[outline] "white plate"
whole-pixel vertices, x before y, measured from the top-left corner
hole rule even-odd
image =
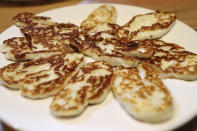
[[[56,118],[50,113],[49,106],[52,98],[48,98],[43,100],[30,100],[25,98],[20,95],[19,91],[15,91],[8,89],[4,87],[0,87],[0,119],[1,119],[11,126],[17,129],[23,130],[34,131],[44,130],[48,131],[61,130],[107,130],[121,130],[125,131],[134,130],[170,130],[176,128],[190,120],[197,115],[197,102],[194,101],[197,100],[196,91],[197,93],[197,81],[189,82],[178,80],[170,79],[164,81],[171,92],[174,98],[175,106],[175,112],[174,117],[170,120],[163,123],[157,124],[150,124],[137,121],[131,116],[127,114],[117,101],[114,99],[111,93],[103,103],[98,105],[90,106],[79,116],[75,118]],[[99,4],[89,4],[87,5],[79,5],[67,7],[60,8],[42,13],[39,15],[49,16],[53,18],[53,20],[61,22],[71,22],[79,25],[81,21],[85,19],[92,10],[99,6]],[[178,43],[182,46],[184,46],[187,50],[192,51],[197,53],[196,43],[197,39],[197,33],[189,27],[178,20],[175,25],[171,31],[165,36],[162,39],[169,42],[173,42]],[[143,13],[151,12],[151,10],[146,9],[132,6],[120,5],[115,4],[114,6],[116,7],[118,15],[117,22],[119,24],[123,24],[129,20],[135,15]],[[6,39],[22,35],[17,27],[12,26],[0,35],[0,42]],[[4,56],[0,53],[0,67],[1,67],[9,63],[9,61],[5,60]]]

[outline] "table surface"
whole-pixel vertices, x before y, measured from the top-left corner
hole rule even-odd
[[[18,0],[0,0],[0,33],[2,32],[13,24],[12,21],[12,17],[19,13],[24,12],[29,12],[38,13],[52,9],[60,7],[74,5],[78,4],[97,3],[114,3],[132,5],[143,7],[156,10],[158,9],[164,11],[172,11],[176,13],[177,18],[194,29],[197,30],[197,0],[47,0],[25,0],[28,1],[37,1],[35,2],[15,2]],[[197,117],[195,117],[195,118],[181,127],[175,130],[180,131],[197,131]],[[12,129],[5,124],[1,122],[0,123],[0,131],[13,131],[13,129]]]

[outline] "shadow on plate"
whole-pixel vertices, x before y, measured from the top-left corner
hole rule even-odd
[[[197,131],[197,115],[196,117],[184,125],[180,127],[173,131]]]

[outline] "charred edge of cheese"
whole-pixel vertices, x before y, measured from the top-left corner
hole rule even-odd
[[[173,101],[172,97],[169,91],[163,83],[159,77],[156,71],[151,67],[143,63],[144,64],[140,64],[137,68],[134,68],[126,69],[122,67],[118,67],[115,72],[115,74],[113,78],[113,83],[112,88],[114,93],[116,97],[126,110],[128,113],[132,115],[135,119],[140,120],[145,122],[149,122],[153,123],[162,122],[171,118],[172,118],[174,110]]]
[[[94,62],[88,63],[77,72],[70,80],[66,86],[63,91],[59,92],[54,98],[51,104],[50,108],[52,112],[55,116],[65,116],[67,117],[79,115],[85,108],[88,104],[97,104],[103,101],[106,97],[110,89],[111,80],[113,72],[113,68],[109,65],[106,63],[102,61],[96,61],[98,62]]]
[[[152,39],[156,39],[161,37],[167,33],[169,32],[169,31],[173,26],[175,22],[176,18],[175,14],[171,12],[166,12],[156,11],[153,13],[149,13],[147,14],[134,16],[129,22],[120,28],[119,33],[120,37],[124,38],[128,40],[139,40]]]
[[[13,20],[16,26],[20,27],[18,28],[23,28],[29,26],[46,26],[54,24],[54,22],[52,22],[50,17],[40,16],[35,16],[35,14],[27,12],[25,12],[23,13],[17,14],[14,18],[13,16]]]
[[[116,13],[117,15],[116,11],[115,7],[114,7],[110,5],[103,5],[99,7],[92,11],[88,17],[88,18],[83,21],[80,26],[81,28],[88,32],[95,32],[111,29],[111,27],[107,24],[110,23],[115,23],[116,19]]]
[[[44,98],[55,95],[58,92],[63,89],[72,76],[84,65],[85,61],[83,55],[75,53],[63,53],[65,54],[56,55],[55,57],[55,55],[48,58],[48,61],[54,63],[50,69],[36,74],[30,74],[27,76],[26,77],[22,84],[20,88],[21,92],[22,95],[27,97],[30,98],[35,99]]]
[[[43,58],[47,58],[54,55],[59,54],[61,54],[67,51],[59,50],[42,50],[40,51],[26,52],[15,56],[16,60],[19,61],[20,61],[35,60]],[[66,53],[70,53],[69,51]]]
[[[197,78],[197,54],[187,51],[182,47],[176,44],[171,43],[167,43],[163,41],[159,40],[153,40],[152,42],[153,44],[154,52],[153,56],[149,59],[146,61],[151,64],[163,77],[168,78],[173,78],[185,80],[196,80]]]

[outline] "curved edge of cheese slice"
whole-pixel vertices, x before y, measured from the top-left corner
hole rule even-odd
[[[118,67],[115,72],[113,79],[112,89],[116,97],[119,101],[121,105],[125,108],[128,113],[138,120],[155,123],[164,121],[170,119],[173,115],[174,109],[173,100],[171,95],[169,91],[163,83],[159,77],[157,73],[153,68],[149,66],[144,63],[142,63],[136,68],[134,68],[126,69],[122,67]]]
[[[140,62],[140,60],[136,58],[122,55],[117,56],[115,55],[108,55],[102,54],[104,55],[100,55],[97,57],[93,58],[93,59],[101,61],[101,60],[106,62],[112,66],[124,66],[126,68],[132,67],[136,67]]]
[[[129,40],[140,40],[151,39],[155,39],[159,38],[163,36],[171,30],[171,29],[175,23],[176,17],[174,13],[170,12],[155,11],[154,13],[149,13],[142,15],[137,15],[133,17],[130,21],[120,28],[118,33],[120,37]]]

